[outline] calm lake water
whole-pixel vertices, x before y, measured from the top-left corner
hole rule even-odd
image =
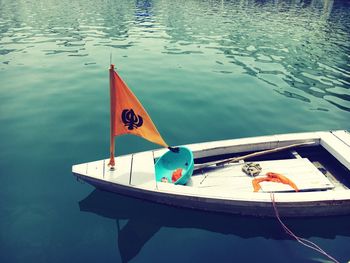
[[[350,1],[330,0],[231,0],[136,0],[35,1],[1,0],[0,5],[0,256],[1,262],[325,262],[325,258],[290,239],[274,219],[261,219],[212,214],[167,207],[94,190],[91,186],[77,182],[71,174],[71,164],[107,158],[109,149],[109,102],[108,69],[111,57],[120,74],[143,103],[166,141],[171,145],[280,133],[350,128]],[[328,219],[286,220],[287,224],[299,235],[317,243],[342,263],[350,260],[350,217],[337,217]],[[117,138],[117,155],[155,148],[153,144],[130,135]]]

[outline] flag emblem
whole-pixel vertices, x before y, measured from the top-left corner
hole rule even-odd
[[[122,112],[121,117],[123,122],[126,127],[128,127],[128,130],[133,130],[134,128],[136,129],[142,126],[143,124],[143,119],[140,115],[136,115],[133,110],[134,109],[124,109]]]

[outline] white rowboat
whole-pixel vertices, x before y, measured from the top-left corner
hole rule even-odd
[[[109,159],[74,165],[71,170],[76,177],[100,189],[150,201],[180,207],[235,214],[259,216],[275,216],[270,193],[274,193],[274,201],[281,217],[289,217],[328,216],[350,214],[350,135],[348,131],[340,130],[276,135],[184,145],[194,153],[195,171],[186,185],[177,185],[170,183],[156,181],[155,170],[155,161],[168,150],[164,149],[153,150],[116,157],[114,170],[108,166]],[[252,178],[242,171],[243,165],[248,162],[253,162],[259,164],[262,170],[258,177],[270,172],[282,174],[294,182],[298,188],[298,193],[289,185],[273,182],[260,182],[261,190],[253,193]],[[254,152],[268,150],[301,143],[301,146],[250,158],[217,166],[213,162],[237,156],[241,156]],[[213,164],[208,166],[203,163]]]

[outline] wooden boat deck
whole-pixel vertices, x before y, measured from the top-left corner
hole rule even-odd
[[[261,174],[255,178],[264,177],[267,172],[273,172],[282,174],[294,182],[300,191],[325,190],[334,188],[333,183],[322,173],[306,158],[298,158],[294,159],[267,161],[258,162],[262,169]],[[245,174],[242,170],[243,163],[236,163],[224,167],[214,168],[205,171],[204,173],[193,176],[188,184],[189,186],[197,188],[217,188],[218,190],[239,191],[253,192],[252,181],[254,178]],[[285,184],[272,182],[261,182],[261,192],[284,192],[295,191],[291,186]]]

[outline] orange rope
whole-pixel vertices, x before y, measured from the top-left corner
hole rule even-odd
[[[290,185],[297,193],[299,190],[293,181],[289,179],[281,174],[276,173],[272,172],[268,172],[267,174],[266,172],[266,177],[262,177],[256,178],[252,180],[252,184],[254,189],[254,192],[258,192],[261,189],[260,182],[266,181],[275,182],[286,184]]]
[[[286,233],[294,238],[300,243],[305,246],[314,250],[322,254],[327,257],[332,261],[336,263],[340,263],[337,260],[325,252],[324,250],[314,243],[308,240],[297,236],[284,224],[280,218],[276,205],[274,195],[273,193],[270,193],[270,195],[272,203],[275,213],[276,217]]]

